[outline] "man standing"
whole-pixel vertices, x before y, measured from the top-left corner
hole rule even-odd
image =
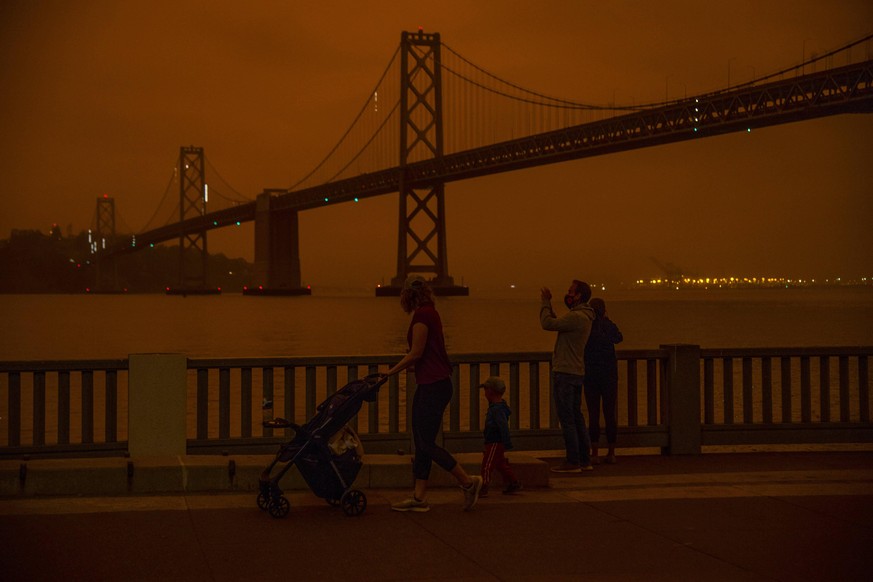
[[[552,358],[553,392],[559,420],[563,433],[566,451],[566,462],[551,470],[557,472],[575,472],[592,470],[590,459],[590,440],[581,407],[585,369],[584,352],[594,318],[594,313],[587,303],[591,296],[591,290],[587,283],[577,280],[573,280],[564,299],[564,303],[570,311],[559,318],[555,314],[551,304],[551,291],[545,287],[541,289],[540,322],[544,330],[558,332]]]

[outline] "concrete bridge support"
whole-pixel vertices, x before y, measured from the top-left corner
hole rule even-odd
[[[275,211],[273,208],[277,193],[284,193],[286,190],[266,190],[257,197],[255,217],[255,278],[254,285],[243,290],[244,295],[311,295],[311,289],[301,286],[301,272],[299,254],[299,239],[298,212],[293,210]]]

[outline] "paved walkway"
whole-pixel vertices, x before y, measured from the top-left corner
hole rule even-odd
[[[463,513],[458,490],[433,489],[430,513],[398,514],[388,506],[408,493],[401,490],[367,490],[369,505],[363,516],[351,518],[305,491],[290,493],[291,513],[284,519],[273,519],[256,508],[253,493],[238,494],[0,499],[0,576],[4,580],[419,580],[786,580],[871,580],[873,560],[873,452],[812,452],[798,453],[708,454],[697,457],[622,456],[617,465],[600,466],[592,473],[552,476],[552,486],[506,497],[495,491],[472,512]]]

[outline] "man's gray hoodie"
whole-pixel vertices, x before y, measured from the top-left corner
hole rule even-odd
[[[558,332],[552,359],[552,371],[585,376],[584,351],[595,315],[593,309],[585,303],[574,306],[570,311],[559,318],[555,314],[552,308],[550,300],[543,299],[540,312],[540,320],[543,330]]]

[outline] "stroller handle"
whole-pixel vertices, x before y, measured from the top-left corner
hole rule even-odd
[[[275,429],[284,429],[289,428],[297,432],[302,428],[295,423],[283,418],[274,418],[269,420],[261,422],[264,428]]]
[[[378,388],[382,386],[388,380],[389,376],[385,374],[381,373],[376,373],[372,374],[369,374],[362,379],[366,381],[373,387]]]

